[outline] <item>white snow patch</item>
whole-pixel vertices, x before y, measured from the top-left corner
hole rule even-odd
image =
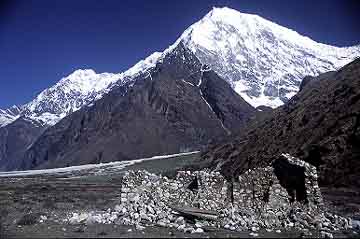
[[[284,104],[282,100],[281,101],[279,97],[274,97],[266,96],[263,94],[262,94],[258,97],[252,97],[245,93],[241,92],[237,92],[241,97],[251,105],[256,108],[259,106],[267,106],[272,108],[276,108]]]
[[[293,97],[295,94],[296,96],[296,92],[292,91],[294,92],[290,92],[285,95],[287,99],[289,99]]]
[[[0,128],[12,123],[13,122],[20,117],[20,115],[16,116],[6,115],[0,115]]]
[[[202,83],[202,76],[201,76],[197,85],[197,87],[200,87]]]
[[[182,80],[183,82],[190,85],[194,87],[194,84],[190,83],[191,82],[185,81],[183,78]]]

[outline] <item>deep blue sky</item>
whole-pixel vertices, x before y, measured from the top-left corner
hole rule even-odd
[[[171,0],[116,0],[112,1],[108,0],[34,0],[12,1],[0,0],[0,108],[5,108],[14,104],[23,104],[30,100],[42,90],[54,84],[64,76],[79,68],[91,68],[98,72],[121,72],[155,51],[161,51],[176,40],[179,35],[190,25],[201,18],[215,6],[227,6],[243,12],[254,13],[308,36],[319,42],[340,46],[359,44],[360,38],[360,32],[356,25],[360,20],[356,15],[360,10],[358,1],[336,0],[281,1],[267,0],[258,1],[252,0],[183,0],[179,1]]]

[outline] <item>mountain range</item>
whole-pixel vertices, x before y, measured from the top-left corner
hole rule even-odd
[[[291,30],[256,15],[242,13],[226,7],[215,8],[204,17],[184,31],[173,45],[161,52],[156,52],[123,73],[96,73],[92,69],[78,70],[62,79],[55,85],[43,91],[32,102],[0,111],[0,169],[21,169],[53,167],[87,163],[121,160],[185,151],[202,149],[212,142],[219,142],[224,137],[238,133],[261,112],[267,107],[276,108],[287,102],[299,91],[302,80],[305,76],[316,76],[327,71],[336,71],[360,55],[360,46],[342,48],[318,43]]]
[[[55,85],[43,91],[32,101],[20,107],[15,106],[9,109],[0,111],[0,127],[14,121],[19,115],[24,115],[50,125],[57,123],[60,119],[84,106],[90,104],[112,89],[114,84],[123,84],[130,81],[139,74],[148,70],[161,60],[164,54],[172,49],[181,42],[204,64],[208,65],[221,77],[227,81],[238,94],[254,107],[262,105],[275,108],[281,105],[297,93],[302,79],[306,76],[316,76],[321,73],[338,69],[351,61],[360,55],[360,46],[348,47],[337,47],[318,43],[291,30],[256,15],[242,13],[229,8],[215,8],[200,20],[185,30],[175,43],[163,52],[156,52],[123,73],[105,73],[97,74],[92,69],[77,70],[62,79]]]

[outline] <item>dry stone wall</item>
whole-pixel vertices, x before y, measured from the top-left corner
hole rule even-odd
[[[284,154],[272,162],[272,166],[262,168],[250,169],[239,177],[237,182],[233,182],[233,203],[240,207],[253,207],[260,210],[267,206],[276,209],[287,207],[296,200],[312,207],[321,207],[323,204],[321,194],[317,180],[317,172],[315,167],[305,162],[295,158],[287,154]]]
[[[311,235],[311,230],[320,230],[326,233],[343,229],[351,228],[351,220],[326,212],[323,207],[320,190],[317,184],[317,178],[316,169],[310,165],[288,155],[284,154],[278,158],[268,167],[249,170],[239,177],[237,181],[229,182],[218,172],[212,172],[208,170],[196,171],[179,171],[175,179],[171,179],[143,171],[127,171],[123,177],[121,193],[121,203],[113,210],[102,214],[89,214],[92,219],[74,214],[68,222],[75,222],[79,220],[112,223],[118,223],[128,225],[135,225],[140,229],[146,225],[155,225],[176,228],[185,232],[202,232],[204,227],[220,227],[237,231],[249,230],[255,233],[262,228],[269,230],[285,230],[295,228]],[[178,208],[198,208],[213,213],[212,221],[206,220],[202,217],[195,216],[196,221],[188,221],[174,210],[174,205]]]
[[[222,175],[218,172],[211,172],[208,170],[203,171],[196,171],[192,172],[188,171],[181,171],[177,173],[176,181],[182,182],[181,184],[186,193],[194,194],[195,197],[190,205],[201,209],[210,210],[218,210],[225,207],[228,202],[227,193],[228,189],[228,185],[226,181]]]

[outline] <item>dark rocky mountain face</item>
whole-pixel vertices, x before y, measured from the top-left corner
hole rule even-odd
[[[302,159],[316,166],[319,171],[321,185],[350,186],[360,186],[360,159],[360,59],[357,59],[336,72],[327,73],[314,79],[307,79],[300,92],[291,99],[288,103],[274,111],[271,116],[267,117],[262,121],[253,125],[234,139],[220,145],[212,146],[207,152],[203,154],[203,158],[211,161],[214,167],[220,167],[225,175],[233,177],[246,171],[247,169],[266,165],[282,153],[289,153]]]
[[[29,147],[34,141],[44,130],[45,126],[39,123],[33,121],[25,117],[21,117],[13,122],[5,126],[0,128],[0,169],[10,166],[20,157],[21,158],[27,147]]]
[[[46,168],[132,159],[201,149],[211,142],[235,132],[247,123],[255,113],[255,109],[248,104],[223,80],[212,71],[200,63],[198,59],[180,43],[177,47],[170,52],[149,72],[139,75],[133,84],[128,84],[114,89],[91,107],[85,107],[65,118],[55,125],[47,129],[27,151],[22,160],[14,165],[10,169],[21,169]]]

